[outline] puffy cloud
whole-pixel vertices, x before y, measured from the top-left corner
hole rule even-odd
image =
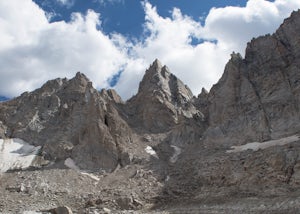
[[[125,63],[126,57],[122,50],[116,47],[110,37],[96,29],[100,25],[99,14],[89,10],[85,16],[78,13],[73,13],[70,23],[62,22],[64,21],[49,23],[44,12],[35,4],[29,0],[18,1],[18,0],[0,1],[0,37],[1,41],[0,48],[0,63],[1,67],[0,72],[1,77],[0,82],[0,94],[11,97],[16,96],[25,91],[35,89],[48,80],[59,77],[73,77],[77,71],[83,71],[93,82],[95,87],[104,87],[108,86],[107,80],[113,75],[118,72],[121,65]]]
[[[233,51],[239,52],[243,55],[248,41],[255,37],[269,33],[273,33],[281,23],[284,18],[288,17],[293,10],[300,8],[300,2],[297,0],[284,1],[286,0],[276,0],[272,2],[264,0],[248,0],[246,7],[234,7],[230,6],[222,8],[212,8],[205,20],[205,25],[201,27],[200,20],[194,20],[187,16],[183,15],[179,9],[174,8],[170,17],[164,18],[158,14],[156,8],[146,1],[143,4],[145,12],[145,40],[138,43],[133,47],[134,56],[144,64],[150,64],[155,58],[159,58],[162,62],[168,66],[172,72],[185,82],[192,90],[195,95],[201,92],[202,86],[209,90],[221,76],[226,63]],[[135,68],[133,68],[125,69],[116,88],[120,92],[123,97],[129,97],[132,93],[132,89],[137,90],[139,79],[143,76],[143,71],[131,70]],[[129,80],[132,88],[130,91],[124,89]],[[135,65],[136,69],[141,66]]]
[[[218,41],[223,43],[243,54],[246,43],[254,37],[274,32],[279,26],[283,19],[289,16],[292,11],[300,7],[300,2],[294,0],[288,1],[278,0],[274,2],[263,0],[248,0],[246,7],[234,7],[216,8],[212,8],[207,17],[205,23],[205,36],[217,39]]]
[[[136,92],[140,81],[146,69],[155,58],[159,59],[165,64],[181,79],[191,88],[194,94],[198,94],[203,86],[209,89],[220,77],[232,51],[244,52],[246,42],[259,35],[274,32],[284,18],[289,16],[292,11],[300,7],[300,2],[296,0],[276,0],[272,2],[264,0],[249,0],[246,7],[235,7],[215,8],[211,9],[202,27],[200,20],[195,20],[181,13],[180,9],[174,8],[169,17],[163,17],[158,14],[156,8],[146,1],[142,2],[145,12],[144,34],[142,39],[131,42],[125,37],[116,33],[108,35],[100,30],[101,21],[98,14],[91,10],[85,14],[73,13],[70,22],[55,22],[49,23],[46,13],[30,0],[12,0],[8,1],[0,1],[0,94],[7,96],[16,96],[27,90],[32,90],[42,85],[45,81],[58,77],[65,77],[72,78],[77,71],[84,72],[93,82],[95,87],[99,88],[108,87],[111,79],[122,71],[119,81],[115,87],[125,100]],[[65,0],[57,0],[63,3],[70,2]]]

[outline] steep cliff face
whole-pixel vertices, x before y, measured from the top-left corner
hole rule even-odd
[[[80,168],[97,170],[98,169],[112,170],[122,162],[121,158],[123,155],[123,146],[131,142],[131,131],[127,124],[119,115],[114,106],[117,97],[106,95],[111,93],[100,93],[92,87],[92,83],[81,73],[77,73],[75,77],[71,80],[63,79],[57,79],[49,81],[39,89],[30,93],[26,92],[19,97],[8,102],[0,104],[1,112],[0,118],[3,127],[2,136],[9,138],[20,138],[32,144],[42,146],[42,153],[45,158],[58,163],[62,162],[71,157]]]
[[[206,133],[208,141],[229,144],[243,143],[251,141],[264,141],[270,139],[275,139],[282,136],[292,134],[298,131],[300,127],[299,120],[299,84],[300,78],[299,55],[299,51],[300,29],[296,23],[299,23],[299,13],[294,12],[290,18],[286,19],[279,29],[272,35],[268,35],[257,38],[248,43],[244,60],[239,54],[233,54],[231,59],[226,66],[222,77],[217,84],[213,86],[208,96],[209,104],[209,125],[210,127]]]

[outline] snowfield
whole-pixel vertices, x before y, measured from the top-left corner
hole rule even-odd
[[[298,141],[300,140],[300,138],[298,135],[294,135],[292,136],[291,136],[275,140],[272,140],[264,142],[258,143],[260,142],[254,142],[239,146],[232,146],[231,149],[233,150],[228,150],[225,152],[229,153],[233,153],[245,151],[249,149],[254,150],[252,151],[257,151],[260,149],[265,149],[272,146],[280,146]]]
[[[13,139],[0,139],[0,172],[5,172],[9,170],[25,169],[31,166],[32,166],[33,162],[37,156],[38,152],[39,152],[41,147],[40,146],[36,147],[31,145],[24,141],[20,139],[15,138]]]

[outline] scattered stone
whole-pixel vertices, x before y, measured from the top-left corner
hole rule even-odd
[[[60,206],[62,207],[53,208],[55,209],[50,210],[52,214],[73,214],[72,210],[70,208],[66,206]]]
[[[111,213],[111,210],[107,208],[104,207],[103,209],[104,213],[108,213],[107,214]]]

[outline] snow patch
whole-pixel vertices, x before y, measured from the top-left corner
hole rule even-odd
[[[181,148],[177,147],[179,146],[171,145],[172,148],[174,148],[174,154],[173,155],[170,159],[171,164],[172,163],[175,163],[177,161],[178,157],[181,153]]]
[[[272,140],[260,143],[258,142],[254,142],[239,146],[232,146],[231,149],[233,150],[227,150],[226,153],[233,153],[245,151],[249,149],[254,150],[252,151],[257,151],[260,149],[264,149],[268,148],[272,146],[280,146],[298,141],[299,141],[300,137],[298,135],[295,135],[291,136],[275,140]]]
[[[156,158],[159,159],[158,155],[157,154],[154,149],[150,146],[147,146],[145,149],[146,153],[147,153]]]
[[[40,146],[36,147],[31,145],[24,141],[20,139],[15,138],[13,139],[0,139],[0,172],[5,172],[9,170],[25,169],[33,165],[33,163],[39,152],[41,147]]]
[[[153,149],[151,146],[147,146],[145,149],[145,151],[149,154],[153,156],[157,156],[157,154]]]
[[[84,172],[79,172],[83,175],[85,175],[97,181],[101,180],[100,179],[100,178],[95,175],[94,175],[90,173]]]

